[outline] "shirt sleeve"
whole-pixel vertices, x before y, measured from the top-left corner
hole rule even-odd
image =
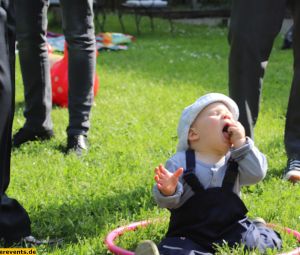
[[[183,193],[183,189],[182,178],[181,176],[180,179],[176,188],[176,190],[174,194],[170,196],[166,196],[161,193],[158,188],[156,184],[155,184],[153,188],[153,192],[154,198],[159,207],[171,209],[179,207],[181,203],[181,197]],[[176,162],[171,159],[169,159],[166,163],[165,168],[169,171],[173,173],[174,172],[179,168],[177,167],[184,167],[182,166],[177,166]]]
[[[267,171],[267,161],[265,155],[259,151],[257,147],[255,146],[253,141],[247,136],[246,144],[241,147],[237,149],[232,148],[231,153],[231,157],[238,163],[239,167],[239,183],[241,186],[245,185],[249,185],[257,183],[262,180],[265,176]]]

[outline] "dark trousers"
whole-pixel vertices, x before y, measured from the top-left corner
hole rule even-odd
[[[10,7],[7,1],[0,1],[0,112],[0,169],[0,194],[3,195],[8,187],[10,179],[10,168],[11,146],[11,141],[12,123],[14,112],[14,42],[14,26]]]
[[[245,250],[251,250],[258,249],[261,254],[265,254],[267,249],[276,249],[280,250],[282,247],[282,243],[281,238],[279,234],[273,230],[265,226],[257,226],[249,220],[244,220],[239,223],[244,227],[243,233],[241,233],[241,238],[240,242],[237,242],[236,245],[243,244],[245,245]],[[161,255],[211,255],[215,254],[215,248],[212,244],[213,251],[211,248],[207,248],[208,242],[204,247],[193,241],[187,238],[183,237],[165,237],[159,245],[158,248]],[[224,239],[229,245],[230,239],[235,238],[237,233],[232,232]],[[225,243],[219,241],[214,244],[218,244],[218,246],[222,246]]]
[[[253,137],[253,128],[257,120],[259,109],[259,105],[262,87],[262,80],[264,76],[266,65],[270,55],[275,37],[279,32],[281,27],[285,12],[287,0],[253,0],[249,1],[237,0],[233,0],[232,7],[231,21],[229,35],[229,41],[231,47],[229,61],[229,94],[238,104],[240,111],[240,120],[246,130],[247,135]],[[286,118],[285,135],[285,145],[288,157],[293,157],[300,158],[300,100],[298,99],[300,95],[300,1],[290,1],[294,22],[293,44],[294,58],[294,75],[289,100]]]
[[[24,127],[34,131],[42,131],[52,129],[51,111],[52,106],[51,95],[51,86],[49,64],[46,42],[47,18],[48,0],[15,0],[16,14],[17,36],[21,68],[24,85],[25,107],[24,114],[26,121]],[[69,65],[68,69],[69,79],[69,96],[68,100],[69,116],[69,125],[66,132],[70,135],[87,134],[90,124],[89,117],[93,99],[93,86],[95,69],[96,51],[93,18],[93,0],[60,0],[63,19],[63,29],[68,47]]]
[[[20,204],[16,200],[8,198],[5,194],[10,181],[10,168],[11,146],[11,140],[12,124],[14,112],[14,71],[15,57],[14,18],[12,1],[4,0],[0,0],[0,237],[11,241],[15,241],[22,237],[30,234],[30,221],[26,212]]]
[[[214,254],[199,245],[191,240],[188,239],[184,237],[167,237],[162,240],[158,247],[160,254],[161,255],[212,255]]]

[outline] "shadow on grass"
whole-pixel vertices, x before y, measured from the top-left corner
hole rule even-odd
[[[106,232],[118,226],[116,223],[124,220],[135,221],[134,216],[139,214],[141,207],[145,210],[150,210],[156,206],[149,198],[149,187],[139,187],[129,192],[124,193],[118,192],[111,196],[93,199],[84,195],[73,200],[70,193],[70,200],[62,201],[57,201],[59,205],[52,204],[50,205],[42,204],[31,213],[32,228],[35,236],[42,239],[46,237],[64,239],[63,244],[58,247],[47,247],[47,249],[63,249],[65,245],[78,243],[82,239],[106,235]]]
[[[285,170],[285,168],[271,168],[273,169],[269,169],[265,178],[265,180],[269,180],[274,178],[279,179],[283,178],[283,174]]]
[[[15,104],[15,112],[18,112],[20,110],[22,110],[22,112],[25,107],[25,102],[23,101],[16,101]],[[52,105],[52,109],[61,109],[62,107],[58,105],[54,104]]]
[[[55,146],[54,145],[54,149],[60,152],[65,156],[69,155],[68,154],[66,142],[62,143],[64,144],[59,144]]]
[[[284,143],[283,137],[277,135],[273,135],[272,139],[268,140],[264,146],[263,150],[266,157],[267,157],[268,165],[267,173],[265,179],[266,180],[268,180],[274,178],[278,179],[282,179],[284,171],[285,171],[286,163],[286,157],[287,159]],[[268,132],[268,130],[265,130],[265,132]],[[268,135],[267,133],[265,134]]]

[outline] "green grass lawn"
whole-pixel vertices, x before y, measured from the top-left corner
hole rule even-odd
[[[43,247],[38,248],[38,254],[72,255],[77,254],[109,254],[103,241],[110,230],[132,222],[146,219],[161,218],[160,223],[154,224],[145,229],[123,235],[117,242],[122,247],[133,250],[136,244],[142,239],[151,239],[158,242],[166,230],[169,214],[166,210],[157,208],[150,192],[154,183],[153,174],[154,167],[168,158],[175,152],[177,123],[183,108],[205,93],[212,92],[219,92],[227,94],[227,61],[229,49],[227,42],[227,27],[210,27],[175,24],[175,33],[170,35],[168,21],[155,20],[156,31],[152,34],[147,18],[142,20],[142,34],[136,37],[136,42],[129,46],[129,50],[116,52],[100,52],[97,62],[97,69],[100,79],[100,87],[92,112],[89,136],[90,152],[79,159],[73,155],[63,155],[62,150],[66,142],[66,129],[68,122],[68,111],[55,106],[52,112],[54,126],[55,138],[47,142],[31,142],[12,152],[12,168],[11,181],[8,194],[18,199],[31,215],[33,235],[39,238],[64,238],[62,246],[53,248]],[[259,184],[243,189],[243,198],[249,210],[249,216],[260,216],[268,221],[300,230],[300,186],[291,184],[282,180],[281,175],[286,163],[286,157],[283,142],[284,124],[292,73],[292,52],[280,50],[282,38],[278,38],[275,44],[265,77],[260,115],[255,131],[255,143],[266,154],[269,164],[269,171],[265,180]],[[14,132],[23,125],[23,90],[20,70],[17,66],[16,110],[14,124]],[[107,31],[120,32],[120,27],[115,16],[109,16],[106,27]],[[284,234],[284,250],[292,250],[297,244],[292,237]],[[127,33],[135,35],[134,19],[126,16]],[[229,253],[226,247],[219,253]],[[235,254],[242,254],[242,250],[236,249]]]

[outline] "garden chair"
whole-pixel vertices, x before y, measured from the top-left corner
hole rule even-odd
[[[93,3],[94,12],[95,20],[95,24],[99,26],[101,31],[104,32],[104,28],[106,19],[106,13],[104,8],[106,0],[94,0]],[[53,7],[57,8],[60,7],[60,1],[58,0],[50,0],[49,2],[49,6],[50,8]],[[101,16],[101,20],[99,20],[99,16]]]
[[[124,33],[125,29],[124,23],[122,18],[124,13],[134,14],[137,33],[140,34],[140,24],[142,16],[148,16],[150,20],[151,30],[154,31],[154,25],[153,18],[156,17],[165,18],[169,20],[171,33],[173,30],[173,26],[171,17],[170,4],[169,0],[127,0],[119,4],[118,11],[118,15],[120,24]]]

